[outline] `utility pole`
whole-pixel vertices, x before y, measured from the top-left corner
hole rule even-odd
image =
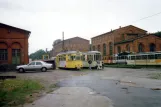
[[[62,32],[62,40],[63,38],[62,47],[62,51],[64,51],[64,32]]]

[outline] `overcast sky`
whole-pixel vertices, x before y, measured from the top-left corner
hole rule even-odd
[[[44,49],[48,48],[49,51],[52,47],[53,41],[57,39],[62,39],[62,31],[66,32],[65,33],[65,39],[77,36],[91,40],[90,38],[109,31],[112,29],[116,29],[120,26],[126,26],[131,24],[144,29],[150,32],[155,32],[161,30],[161,14],[142,20],[136,21],[140,19],[161,12],[161,0],[0,0],[0,22],[11,25],[31,31],[31,34],[29,40],[29,54],[39,49]]]

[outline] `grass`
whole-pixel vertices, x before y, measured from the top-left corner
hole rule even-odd
[[[32,98],[32,94],[39,91],[43,89],[43,87],[39,82],[31,80],[27,80],[15,79],[7,79],[9,80],[0,81],[0,106],[16,106],[22,104],[24,104],[26,101],[28,96],[28,98],[29,100],[31,96]]]
[[[150,75],[151,80],[152,79],[156,79],[161,80],[161,73],[153,73],[151,74]]]

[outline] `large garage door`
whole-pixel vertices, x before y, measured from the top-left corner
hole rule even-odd
[[[12,49],[12,64],[17,64],[15,65],[20,64],[20,55],[21,57],[20,53],[20,49]]]

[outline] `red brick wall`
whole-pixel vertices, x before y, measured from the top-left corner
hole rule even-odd
[[[117,48],[119,45],[121,47],[121,51],[127,50],[126,49],[126,45],[129,44],[130,46],[130,51],[133,52],[139,52],[138,47],[138,46],[141,42],[142,45],[143,43],[144,49],[143,48],[144,52],[149,52],[150,50],[150,45],[151,43],[155,44],[156,48],[156,51],[161,51],[161,38],[151,35],[150,36],[142,37],[144,38],[136,39],[135,41],[128,43],[121,44],[115,45],[115,52],[118,53]]]
[[[0,28],[0,49],[5,48],[9,49],[8,50],[8,59],[7,63],[11,64],[12,62],[12,49],[21,49],[21,64],[27,64],[29,62],[28,55],[28,35],[27,35],[24,33],[16,31],[16,30],[4,28]],[[0,63],[4,63],[2,62],[0,62]]]
[[[64,48],[69,51],[79,51],[84,52],[89,51],[89,40],[87,40],[77,37],[69,39],[68,39],[64,41]],[[52,57],[56,56],[58,53],[62,51],[62,42],[58,43],[57,45],[53,46],[52,53]]]

